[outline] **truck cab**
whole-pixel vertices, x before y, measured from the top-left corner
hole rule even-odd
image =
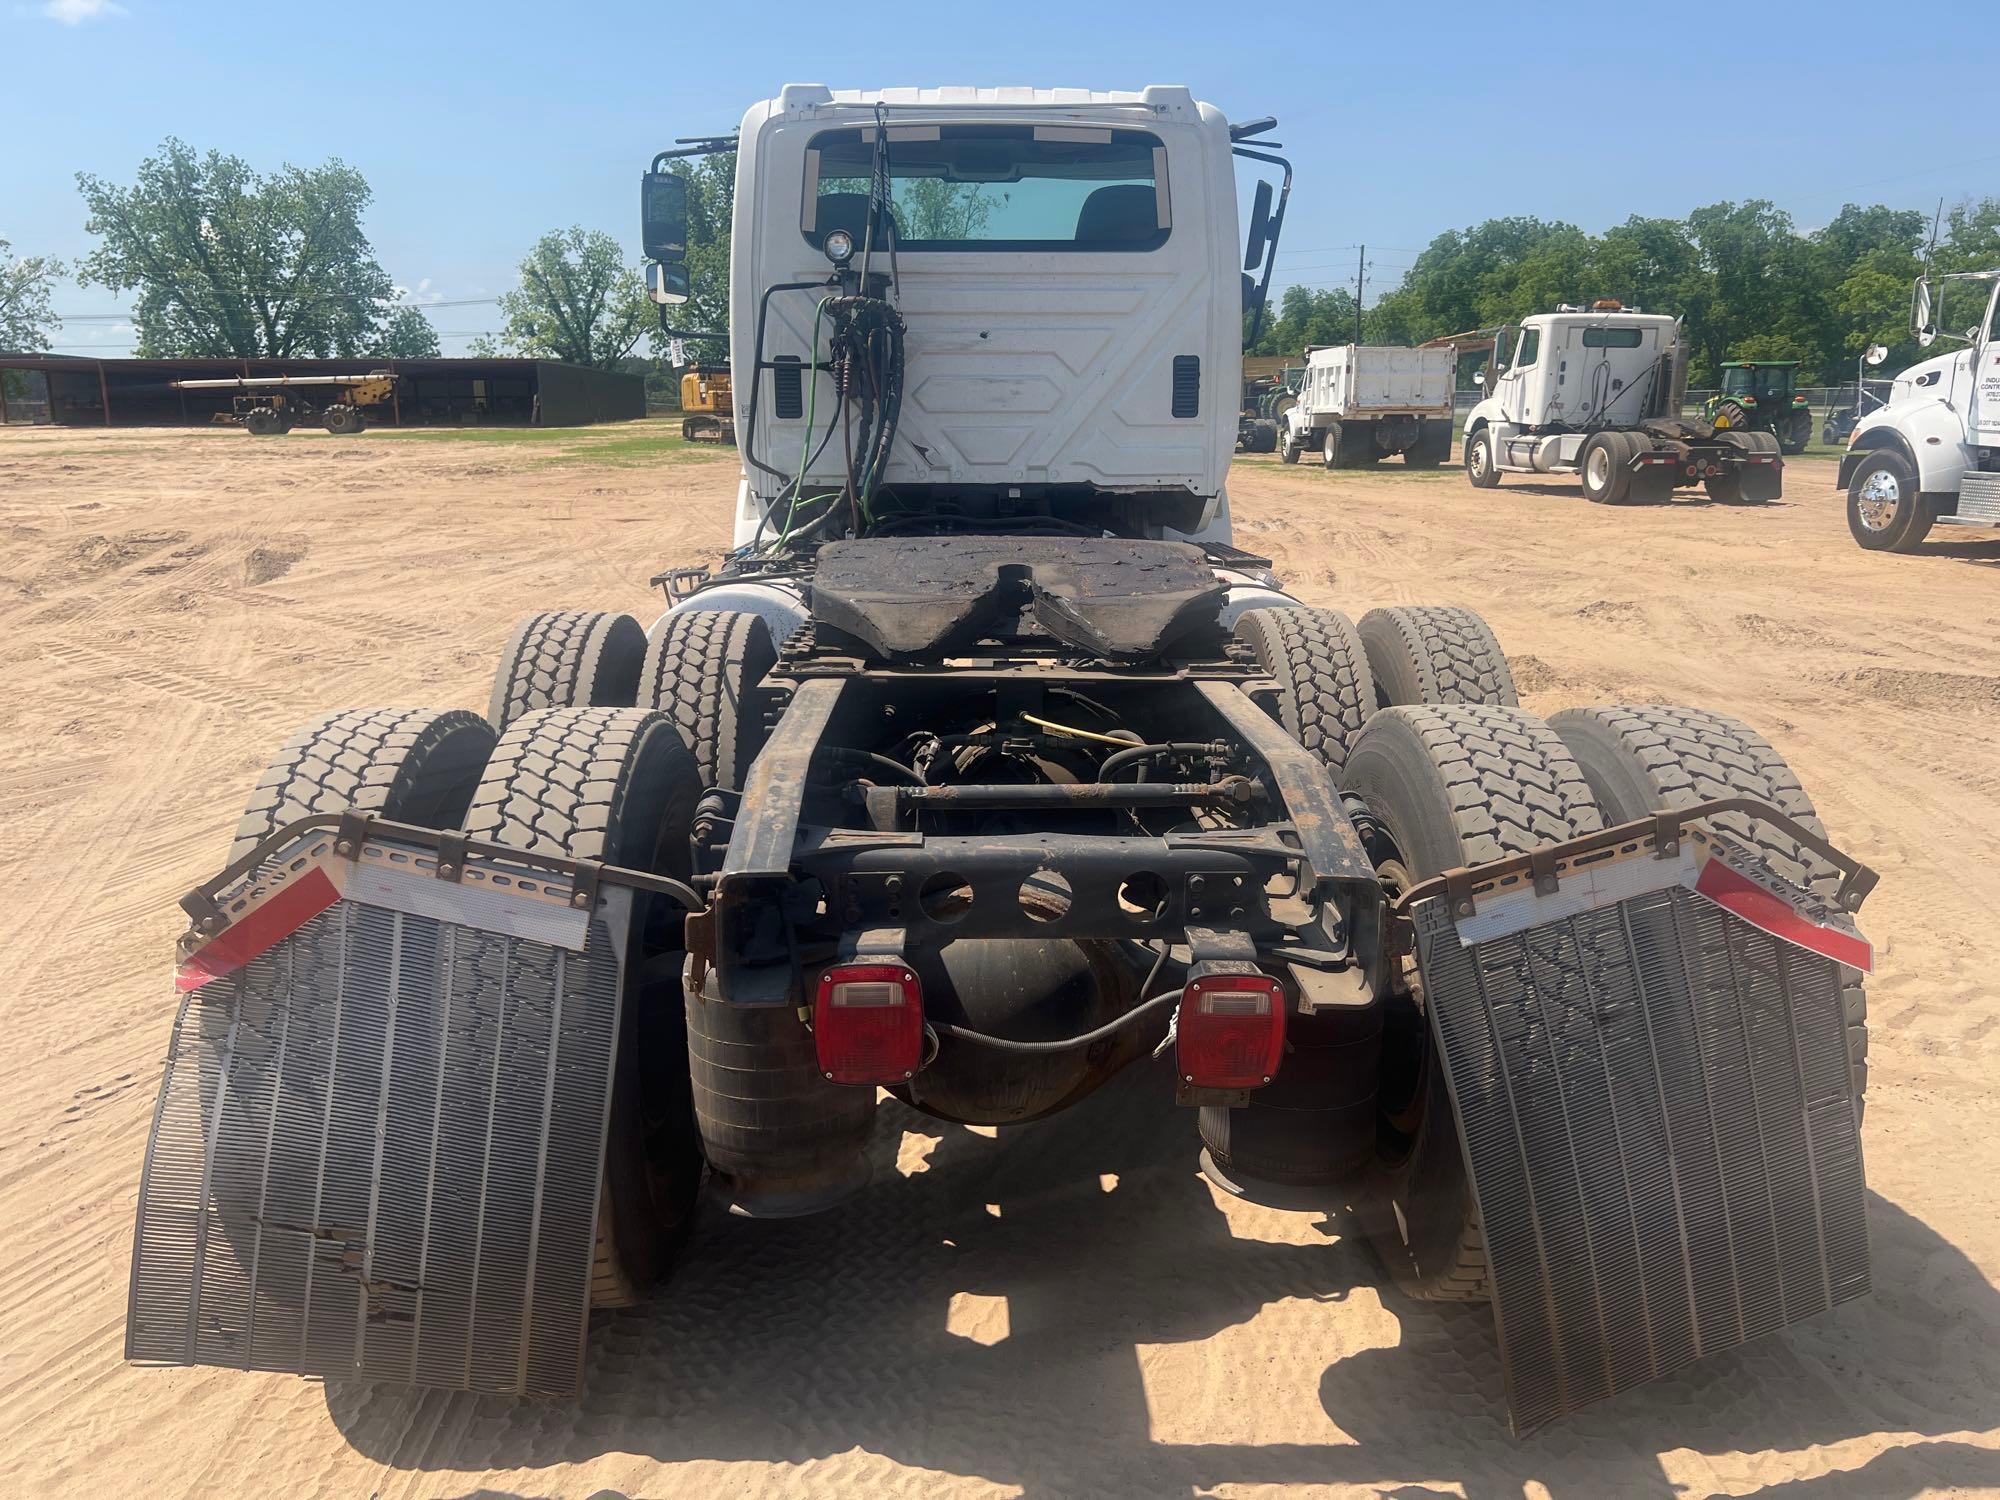
[[[1502,328],[1495,342],[1494,371],[1486,382],[1487,394],[1468,417],[1467,432],[1491,424],[1502,445],[1551,433],[1578,434],[1596,425],[1632,426],[1652,412],[1672,387],[1671,363],[1678,350],[1678,319],[1601,303],[1589,310],[1570,309],[1528,317],[1516,328]],[[1503,467],[1513,467],[1517,454],[1532,469],[1533,445],[1503,450]]]
[[[1941,337],[1960,337],[1966,346],[1925,360],[1896,376],[1888,403],[1861,417],[1850,436],[1836,481],[1846,493],[1850,532],[1864,549],[1907,551],[1921,543],[1935,524],[2000,529],[2000,269],[1920,278],[1913,299],[1913,322],[1919,343],[1927,347]],[[1983,311],[1962,335],[1940,334],[1954,286],[1974,292]]]
[[[738,546],[771,536],[768,514],[799,478],[807,489],[844,482],[844,450],[824,429],[838,402],[819,307],[839,277],[893,276],[906,362],[896,439],[875,482],[907,504],[939,499],[1113,519],[1115,530],[1226,535],[1225,479],[1237,437],[1243,310],[1240,264],[1261,260],[1272,223],[1267,187],[1247,257],[1237,231],[1235,139],[1222,112],[1173,85],[1128,92],[1017,88],[892,89],[873,94],[793,84],[745,113],[738,136],[729,332],[743,470],[735,521]],[[894,231],[870,237],[869,197],[877,131],[884,132]]]
[[[1463,459],[1472,485],[1490,489],[1506,474],[1578,474],[1587,499],[1597,503],[1662,502],[1679,486],[1701,483],[1713,499],[1729,502],[1775,500],[1782,490],[1782,462],[1778,439],[1769,432],[1723,428],[1711,420],[1690,421],[1680,418],[1686,368],[1678,318],[1641,312],[1605,298],[1587,308],[1566,306],[1496,330],[1492,368],[1474,377],[1488,392],[1467,416]]]

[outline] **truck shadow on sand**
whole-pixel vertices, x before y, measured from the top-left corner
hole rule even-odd
[[[1684,509],[1695,510],[1716,509],[1750,511],[1777,511],[1796,507],[1799,502],[1785,499],[1729,501],[1714,499],[1701,490],[1675,490],[1666,499],[1646,500],[1628,498],[1613,505],[1591,506],[1572,475],[1568,483],[1523,481],[1518,475],[1510,473],[1502,490],[1540,498],[1557,499],[1607,511],[1632,509],[1643,510]]]
[[[594,1321],[582,1398],[554,1404],[333,1382],[325,1396],[332,1420],[364,1455],[405,1471],[536,1470],[612,1454],[796,1464],[864,1451],[907,1465],[1018,1487],[1027,1497],[1188,1494],[1231,1484],[1356,1484],[1400,1495],[1520,1496],[1529,1478],[1555,1496],[1678,1495],[1658,1455],[1716,1454],[1716,1487],[1742,1491],[1786,1462],[1836,1471],[1782,1484],[1784,1495],[1913,1495],[1929,1487],[2000,1485],[2000,1452],[1941,1438],[2000,1426],[2000,1295],[1959,1252],[1893,1204],[1874,1198],[1875,1297],[1515,1439],[1507,1429],[1496,1342],[1486,1308],[1417,1304],[1384,1293],[1400,1342],[1339,1357],[1319,1375],[1318,1403],[1348,1441],[1253,1445],[1156,1442],[1140,1351],[1206,1339],[1290,1298],[1321,1302],[1328,1320],[1354,1289],[1372,1300],[1382,1275],[1364,1246],[1321,1224],[1300,1244],[1237,1239],[1210,1190],[1193,1172],[1194,1125],[1136,1067],[1080,1108],[991,1140],[887,1104],[879,1126],[875,1184],[841,1209],[813,1219],[763,1225],[712,1217],[654,1305]],[[1217,1370],[1171,1414],[1183,1432],[1209,1407],[1236,1431],[1255,1424],[1258,1408],[1295,1409],[1314,1360],[1293,1348]],[[954,1296],[1006,1308],[962,1338],[946,1326]],[[1798,1451],[1876,1434],[1884,1438],[1848,1460]],[[906,1179],[894,1167],[900,1131],[905,1162],[929,1152],[926,1165]]]

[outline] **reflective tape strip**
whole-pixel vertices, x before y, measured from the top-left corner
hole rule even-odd
[[[436,878],[426,870],[363,864],[353,869],[347,878],[345,896],[350,900],[469,927],[479,931],[526,939],[577,952],[584,949],[590,913],[533,898],[510,888],[468,880],[457,883]]]
[[[1541,896],[1527,882],[1513,890],[1477,896],[1477,913],[1459,919],[1455,927],[1461,944],[1467,946],[1508,935],[1545,922],[1556,921],[1658,889],[1692,884],[1696,865],[1685,841],[1677,857],[1658,859],[1647,853],[1568,868],[1560,875],[1556,892]]]
[[[1692,889],[1758,929],[1784,941],[1866,973],[1872,973],[1872,946],[1860,935],[1813,921],[1779,896],[1757,884],[1713,854],[1705,860]]]
[[[1696,892],[1770,935],[1867,973],[1872,971],[1872,945],[1843,918],[1819,921],[1787,893],[1788,888],[1746,850],[1734,850],[1739,866],[1701,829],[1689,829],[1676,855],[1661,860],[1645,850],[1588,864],[1572,864],[1560,873],[1555,892],[1540,895],[1526,882],[1512,889],[1476,894],[1476,912],[1456,920],[1456,931],[1461,945],[1470,946],[1609,906],[1653,891],[1679,886]]]
[[[255,907],[178,965],[175,980],[177,991],[192,992],[254,960],[333,905],[342,894],[324,868],[314,868],[278,889],[269,899]]]

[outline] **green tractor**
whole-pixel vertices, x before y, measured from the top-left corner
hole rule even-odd
[[[1706,400],[1703,417],[1718,429],[1750,429],[1768,432],[1777,438],[1784,455],[1802,453],[1811,437],[1813,419],[1806,397],[1796,391],[1799,361],[1738,360],[1722,363],[1722,391]]]

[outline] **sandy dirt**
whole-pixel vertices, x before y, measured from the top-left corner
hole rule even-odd
[[[0,1020],[0,1489],[11,1495],[727,1495],[1261,1495],[1287,1491],[1435,1496],[1961,1495],[2000,1485],[2000,1183],[1995,1173],[2000,845],[2000,544],[1936,543],[1918,557],[1864,555],[1847,538],[1829,464],[1795,461],[1781,506],[1596,509],[1564,486],[1472,491],[1458,473],[1349,477],[1246,460],[1233,484],[1239,531],[1305,599],[1358,613],[1381,602],[1460,602],[1484,609],[1509,649],[1529,707],[1679,700],[1734,711],[1762,727],[1799,769],[1837,839],[1884,874],[1863,922],[1880,949],[1866,1130],[1877,1291],[1872,1298],[1516,1441],[1507,1433],[1487,1312],[1403,1302],[1337,1224],[1220,1201],[1196,1176],[1193,1124],[1143,1068],[1068,1115],[994,1136],[885,1113],[874,1186],[834,1214],[780,1226],[711,1218],[662,1300],[594,1327],[583,1400],[542,1405],[202,1370],[129,1369],[120,1358],[136,1179],[174,1005],[167,974],[179,893],[217,867],[247,787],[291,727],[333,707],[409,702],[480,708],[511,621],[538,606],[583,605],[658,614],[650,573],[711,558],[724,540],[734,463],[705,455],[642,468],[559,461],[560,449],[495,442],[0,430]]]

